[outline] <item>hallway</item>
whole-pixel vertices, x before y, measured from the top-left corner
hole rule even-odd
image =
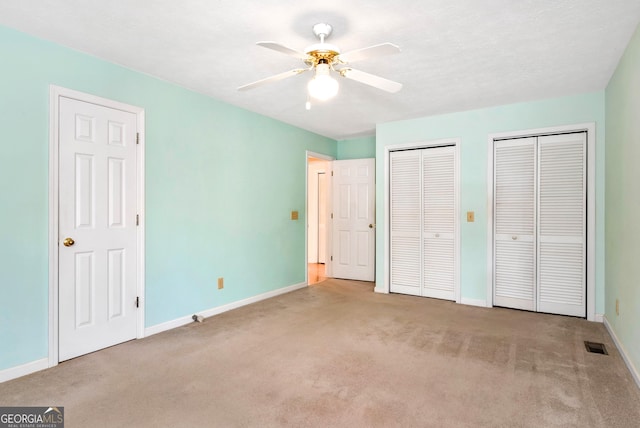
[[[325,272],[325,263],[308,263],[308,284],[311,285],[319,283],[326,279]]]

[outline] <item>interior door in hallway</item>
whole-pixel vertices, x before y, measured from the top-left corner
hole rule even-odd
[[[59,361],[65,360],[135,338],[137,333],[136,302],[137,281],[136,228],[137,177],[136,172],[136,114],[62,97],[59,106],[59,228],[58,249],[59,273]]]
[[[331,165],[331,161],[327,159],[308,157],[307,163],[307,247],[308,263],[326,263],[328,250],[327,246],[329,229],[327,223],[329,204],[328,198],[330,193],[326,187],[329,182],[326,175],[330,175]]]
[[[356,280],[373,281],[375,277],[375,159],[333,160],[333,188],[332,223],[333,237],[332,260],[333,277]]]
[[[318,194],[317,215],[317,263],[324,264],[326,263],[327,243],[327,200],[326,202],[327,194],[326,187],[327,183],[326,174],[325,172],[319,172],[317,175],[318,185],[317,190]]]

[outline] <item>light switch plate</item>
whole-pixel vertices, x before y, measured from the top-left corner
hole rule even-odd
[[[467,211],[467,222],[474,222],[475,217],[474,215],[474,211]]]
[[[291,211],[291,220],[298,220],[298,211]]]

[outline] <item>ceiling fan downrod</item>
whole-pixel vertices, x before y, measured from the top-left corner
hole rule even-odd
[[[318,23],[313,26],[313,31],[316,36],[320,39],[320,44],[324,43],[325,39],[331,35],[332,31],[332,26],[328,24],[324,23]]]

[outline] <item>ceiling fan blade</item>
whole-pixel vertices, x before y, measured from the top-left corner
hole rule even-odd
[[[276,42],[268,41],[257,42],[257,45],[270,49],[301,59],[306,60],[308,56],[305,54],[294,49],[288,47]]]
[[[237,88],[239,91],[243,91],[251,89],[273,82],[285,79],[307,71],[307,69],[295,69],[285,72],[263,79],[241,86]]]
[[[401,90],[403,85],[400,83],[386,79],[381,77],[357,70],[349,68],[345,68],[338,71],[343,77],[360,82],[391,93],[395,93]]]
[[[391,43],[383,43],[380,44],[360,49],[344,53],[339,55],[339,60],[345,63],[349,63],[373,57],[395,54],[401,52],[400,48],[396,45]]]

